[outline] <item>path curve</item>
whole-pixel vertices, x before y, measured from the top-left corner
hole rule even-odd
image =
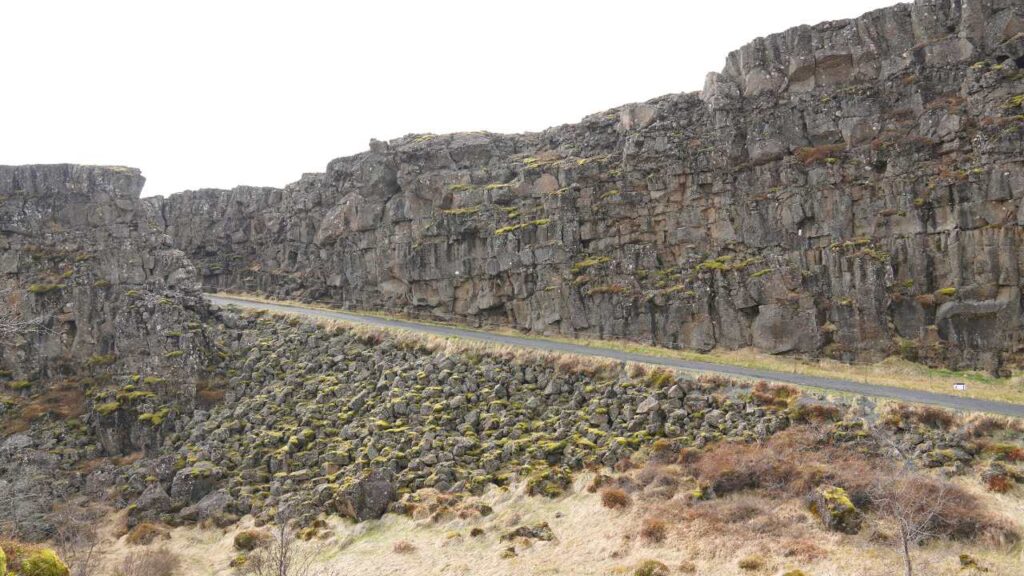
[[[1020,418],[1024,418],[1024,404],[970,398],[876,384],[713,363],[641,354],[571,343],[499,334],[478,330],[403,320],[398,320],[311,307],[251,300],[221,295],[206,294],[208,301],[219,306],[234,305],[243,308],[298,315],[316,319],[339,320],[352,323],[400,329],[436,335],[553,352],[566,353],[657,365],[694,372],[716,373],[745,378],[759,379],[916,403],[935,405],[956,410],[987,412]]]

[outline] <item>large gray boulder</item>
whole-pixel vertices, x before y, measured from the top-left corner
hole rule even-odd
[[[393,479],[393,475],[389,470],[376,469],[355,481],[336,495],[334,506],[337,511],[344,516],[360,521],[379,518],[384,515],[390,503],[396,499],[397,494]]]

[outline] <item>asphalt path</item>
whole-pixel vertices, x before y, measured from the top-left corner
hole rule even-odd
[[[842,379],[815,376],[642,354],[572,343],[499,334],[473,329],[394,319],[296,305],[272,303],[218,295],[206,294],[207,299],[219,306],[233,305],[243,308],[298,315],[316,319],[340,320],[351,323],[399,329],[435,335],[545,351],[589,356],[629,362],[635,362],[663,366],[695,373],[715,373],[750,379],[758,379],[913,403],[934,405],[961,411],[977,411],[1024,418],[1024,404],[979,399]]]

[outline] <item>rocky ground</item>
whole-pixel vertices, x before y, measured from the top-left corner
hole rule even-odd
[[[1022,99],[1024,92],[1024,4],[1016,1],[940,2],[922,0],[869,13],[857,19],[799,27],[754,41],[729,55],[722,73],[711,73],[701,93],[670,95],[588,116],[580,122],[532,134],[412,135],[388,142],[372,141],[369,152],[332,161],[326,169],[286,187],[191,191],[149,201],[167,232],[196,264],[206,287],[519,328],[540,333],[626,339],[705,351],[753,346],[763,351],[868,361],[895,354],[936,365],[1004,371],[1020,364],[1021,327]]]
[[[233,526],[241,520],[261,524],[285,517],[307,538],[331,532],[325,528],[340,517],[358,521],[377,519],[386,512],[423,515],[424,494],[451,493],[451,509],[475,516],[489,513],[473,496],[511,488],[532,496],[558,499],[574,493],[573,481],[582,470],[630,470],[635,462],[688,463],[686,454],[712,453],[726,441],[730,454],[743,454],[742,446],[768,445],[787,430],[808,427],[818,433],[816,453],[836,445],[851,453],[905,454],[919,470],[973,484],[986,500],[998,493],[1016,503],[1024,473],[1024,428],[996,419],[963,420],[942,410],[880,407],[864,399],[818,398],[787,388],[711,379],[697,382],[669,372],[555,356],[541,356],[342,326],[318,326],[283,317],[220,311],[221,328],[210,332],[220,353],[221,386],[204,391],[209,404],[190,413],[160,411],[132,385],[86,397],[82,415],[75,420],[39,416],[28,430],[7,437],[0,448],[0,487],[37,486],[54,477],[39,502],[30,491],[4,514],[24,535],[52,536],[58,519],[45,504],[53,498],[83,506],[121,510],[125,531],[152,530],[154,526]],[[685,466],[674,473],[670,494],[698,502],[730,497],[738,488],[719,478]],[[798,502],[843,478],[839,462],[823,461],[786,497]],[[126,426],[147,426],[156,440],[139,453],[108,451],[103,441]],[[650,483],[606,480],[635,492]],[[1016,529],[1010,520],[1004,537],[1016,541]],[[881,430],[893,443],[883,446],[874,439]],[[763,474],[738,468],[739,476]],[[17,416],[20,405],[16,402],[7,416]],[[739,490],[766,488],[742,484]],[[959,536],[974,542],[974,532]]]

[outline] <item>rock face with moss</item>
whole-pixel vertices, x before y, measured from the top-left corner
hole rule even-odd
[[[875,11],[856,19],[805,26],[756,40],[729,55],[723,72],[709,75],[703,92],[667,96],[589,116],[579,123],[521,136],[478,133],[409,136],[389,142],[372,142],[368,152],[332,161],[323,174],[309,174],[287,188],[243,188],[186,192],[152,202],[168,232],[195,263],[207,287],[514,327],[544,333],[632,339],[701,350],[752,346],[768,352],[819,354],[846,360],[875,359],[893,353],[949,366],[993,368],[1016,363],[1021,337],[1020,289],[1022,104],[1024,97],[1024,7],[1018,2],[983,0],[966,4],[928,0]]]
[[[0,369],[8,380],[23,381],[102,372],[112,369],[164,376],[187,373],[206,356],[198,322],[209,316],[199,294],[195,269],[138,200],[144,180],[137,169],[65,165],[0,167],[0,290],[4,290],[5,305],[14,309],[21,320],[41,319],[38,330],[22,330],[5,338],[0,346]]]
[[[152,217],[138,197],[144,181],[137,169],[54,165],[0,167],[0,312],[24,325],[14,332],[0,335],[0,501],[6,502],[0,522],[5,527],[14,508],[22,522],[17,533],[42,536],[53,527],[40,519],[51,504],[80,489],[81,476],[72,472],[53,474],[61,460],[77,461],[156,448],[178,413],[191,412],[208,363],[218,357],[207,337],[205,323],[213,317],[201,296],[194,268]]]
[[[857,509],[844,489],[836,486],[823,486],[815,489],[810,498],[810,507],[812,512],[817,515],[824,527],[830,530],[851,534],[857,533],[860,529],[863,519],[861,512]]]

